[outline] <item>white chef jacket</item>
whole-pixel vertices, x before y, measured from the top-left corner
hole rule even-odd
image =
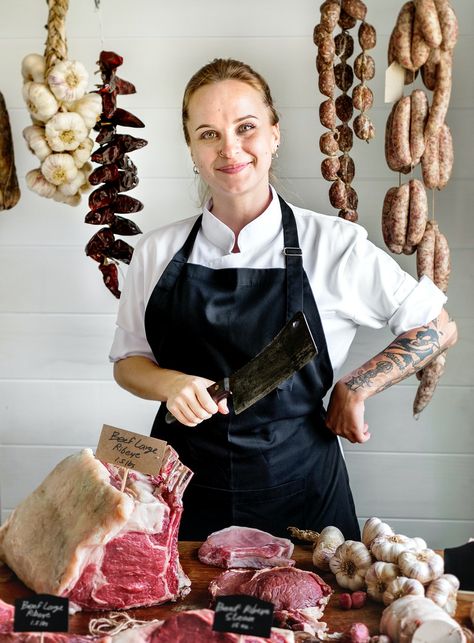
[[[426,324],[438,315],[447,298],[425,275],[419,282],[400,268],[397,262],[367,239],[367,231],[361,226],[334,216],[325,215],[290,205],[295,216],[304,268],[317,304],[333,369],[336,374],[345,360],[359,325],[378,329],[388,325],[395,336],[412,328]],[[116,330],[109,360],[116,361],[135,354],[145,356],[156,362],[146,338],[144,320],[147,303],[156,285],[171,259],[185,241],[198,216],[172,223],[143,235],[137,244],[128,271],[119,305]],[[271,186],[273,199],[267,209],[241,230],[238,239],[239,253],[231,253],[235,243],[234,233],[205,207],[201,226],[188,261],[216,270],[227,268],[285,268],[285,262],[281,210],[277,194]]]

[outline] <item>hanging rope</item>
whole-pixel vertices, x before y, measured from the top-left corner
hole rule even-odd
[[[69,0],[47,0],[49,9],[47,27],[47,37],[45,45],[46,77],[56,62],[67,59],[67,44],[65,26],[65,20],[69,4]]]

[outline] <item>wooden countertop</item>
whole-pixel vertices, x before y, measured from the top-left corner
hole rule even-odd
[[[224,570],[202,564],[196,557],[200,542],[180,542],[179,548],[182,567],[191,580],[191,591],[184,599],[158,606],[128,610],[130,617],[142,620],[163,619],[185,609],[197,609],[209,606],[208,586],[210,581]],[[344,590],[338,587],[332,574],[319,572],[313,567],[311,557],[311,546],[296,546],[294,553],[297,568],[318,572],[324,580],[335,589],[321,620],[327,623],[330,632],[340,631],[353,622],[364,622],[369,627],[371,634],[377,634],[380,617],[384,606],[369,600],[362,609],[345,611],[339,608],[337,596]],[[31,596],[33,592],[24,586],[15,576],[6,582],[0,583],[0,598],[9,603],[13,603],[16,598]],[[69,632],[87,635],[89,619],[106,616],[108,612],[80,612],[70,617]],[[458,601],[456,620],[464,626],[470,627],[469,615],[470,603],[463,601]]]

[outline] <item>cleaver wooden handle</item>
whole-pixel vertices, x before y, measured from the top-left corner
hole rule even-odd
[[[225,378],[217,382],[208,387],[207,390],[214,401],[217,403],[231,394],[230,386],[230,382],[229,378]],[[166,424],[170,424],[177,419],[168,411],[165,417]]]

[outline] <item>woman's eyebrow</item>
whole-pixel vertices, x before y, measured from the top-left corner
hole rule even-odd
[[[249,118],[257,119],[258,121],[258,117],[250,114],[239,118],[234,121],[234,124],[240,122]],[[194,130],[197,131],[203,128],[210,128],[214,127],[213,125],[209,124],[203,124],[199,126]]]

